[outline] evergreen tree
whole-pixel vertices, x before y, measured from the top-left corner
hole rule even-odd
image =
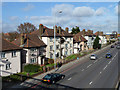
[[[99,41],[100,39],[97,35],[96,38],[94,41],[93,45],[93,49],[98,49],[96,48],[100,49],[101,48],[101,44],[99,44]]]

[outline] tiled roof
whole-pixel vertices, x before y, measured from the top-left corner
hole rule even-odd
[[[88,36],[92,35],[92,36],[96,34],[90,33],[89,33],[86,31],[82,31],[78,33],[81,35]]]
[[[5,51],[18,50],[23,49],[13,43],[11,42],[10,42],[2,37],[0,39],[0,42],[2,42],[0,45],[0,47],[2,47],[0,50],[0,51]],[[1,50],[1,49],[2,49],[3,50]]]
[[[78,34],[75,34],[73,38],[74,40],[74,42],[86,42],[87,41],[80,33],[76,33]]]
[[[23,43],[22,47],[28,48],[35,47],[47,46],[46,45],[42,40],[41,41],[38,35],[33,34],[33,35],[30,34],[26,36],[28,37],[24,39],[24,45]],[[13,43],[17,44],[17,45],[21,46],[21,39],[21,35],[20,37],[13,41]]]
[[[42,35],[40,36],[45,37],[51,37],[52,36],[53,38],[54,34],[54,29],[50,29],[45,26],[44,27],[44,31]],[[57,33],[56,32],[56,36],[61,37],[61,36],[68,37],[73,37],[73,35],[69,33],[68,33],[62,29],[61,30],[61,34]],[[35,34],[39,35],[40,31],[39,33],[39,29],[37,30],[32,32],[31,34]],[[58,32],[58,29],[57,30]]]
[[[95,34],[95,35],[106,36],[102,33],[104,32],[100,32],[98,30]]]

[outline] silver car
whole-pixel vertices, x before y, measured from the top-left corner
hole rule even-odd
[[[97,58],[96,54],[92,54],[90,57],[91,60],[96,60]]]

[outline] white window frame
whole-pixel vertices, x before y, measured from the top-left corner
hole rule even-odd
[[[36,58],[31,58],[30,61],[30,63],[36,63],[37,62]]]
[[[12,51],[12,57],[16,57],[17,56],[16,51]]]
[[[32,48],[29,50],[33,52],[36,51],[38,50],[35,48]]]
[[[50,58],[53,59],[53,55],[54,54],[50,53]]]
[[[5,52],[1,52],[1,58],[5,58]]]
[[[50,51],[54,50],[53,49],[53,45],[50,46]]]
[[[6,70],[7,70],[11,69],[11,64],[6,64]]]
[[[56,49],[59,49],[59,45],[56,45]]]
[[[53,42],[53,37],[50,37],[50,42]]]

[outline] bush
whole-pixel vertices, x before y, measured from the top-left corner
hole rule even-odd
[[[54,59],[48,59],[48,63],[51,64],[55,63],[54,62]]]
[[[2,76],[2,80],[5,81],[15,81],[13,82],[21,81],[22,79],[22,81],[26,80],[26,77],[24,77],[19,74],[14,74],[9,76],[3,77]]]
[[[24,72],[29,72],[27,73],[32,72],[34,73],[39,71],[40,66],[39,65],[27,64],[29,65],[25,65],[24,68]]]
[[[75,55],[71,55],[65,58],[65,59],[70,60],[76,59],[77,57],[76,53]]]

